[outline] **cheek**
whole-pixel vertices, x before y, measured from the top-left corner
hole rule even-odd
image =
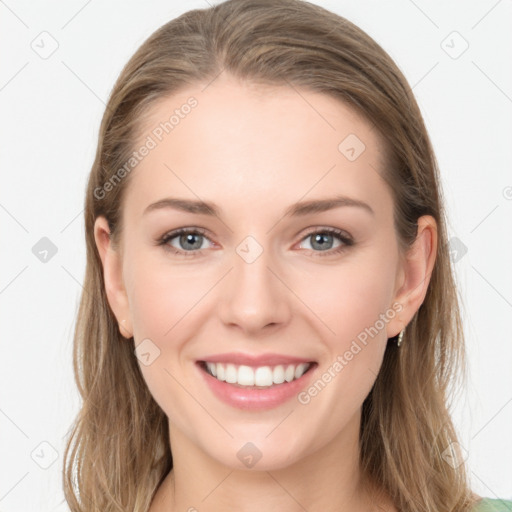
[[[337,266],[318,268],[315,272],[314,276],[302,277],[296,287],[297,294],[326,327],[326,339],[332,339],[339,350],[366,329],[376,324],[380,334],[386,335],[386,331],[379,320],[381,314],[385,314],[390,308],[394,282],[394,268],[392,258],[388,257],[382,258],[368,251],[368,253],[349,260],[348,258]]]
[[[143,359],[139,357],[139,364],[143,377],[152,396],[168,416],[172,418],[172,411],[183,411],[190,407],[190,398],[180,386],[190,389],[190,384],[186,381],[187,375],[183,373],[182,365],[186,360],[187,342],[190,338],[189,328],[194,322],[194,312],[198,310],[195,306],[208,289],[204,281],[178,274],[179,268],[160,263],[156,264],[149,258],[145,261],[138,259],[138,266],[133,268],[130,291],[130,304],[133,320],[135,345],[147,346],[152,359],[150,364],[145,364]],[[179,417],[172,420],[178,424],[183,420]]]
[[[319,273],[320,281],[315,278],[315,289],[318,293],[309,295],[304,301],[312,306],[316,314],[334,333],[326,334],[324,340],[328,354],[319,372],[318,378],[301,398],[301,403],[311,404],[310,412],[314,410],[317,417],[325,417],[324,430],[333,436],[358,411],[371,389],[380,370],[387,343],[387,324],[395,315],[395,310],[391,306],[393,286],[393,261],[389,259],[383,271],[382,260],[368,258],[359,264],[342,266],[335,272],[331,271],[323,276]]]
[[[174,337],[182,319],[189,321],[193,316],[195,307],[208,291],[211,286],[205,279],[199,279],[193,273],[181,271],[180,266],[173,267],[169,264],[149,262],[145,264],[140,264],[134,271],[132,285],[130,292],[130,302],[134,323],[135,339],[147,337],[162,341]]]
[[[207,294],[218,279],[218,276],[200,276],[196,270],[190,268],[186,271],[183,265],[173,265],[163,257],[150,254],[137,258],[136,264],[131,267],[129,292],[134,334],[135,346],[145,343],[157,356],[150,365],[139,364],[144,378],[153,397],[166,412],[182,407],[187,404],[187,400],[181,404],[177,403],[183,395],[183,391],[177,381],[189,388],[187,381],[190,377],[188,370],[194,347],[193,341],[202,323],[201,316],[209,298]]]

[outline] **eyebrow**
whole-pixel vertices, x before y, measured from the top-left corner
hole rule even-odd
[[[324,212],[339,207],[358,207],[374,216],[376,214],[369,204],[357,199],[339,195],[334,197],[322,199],[299,202],[292,205],[285,211],[284,216],[303,216],[311,214]],[[160,200],[147,206],[142,215],[144,215],[152,211],[169,208],[194,214],[216,216],[220,216],[220,209],[215,203],[196,200],[168,197]]]

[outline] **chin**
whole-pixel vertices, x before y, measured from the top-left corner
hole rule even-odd
[[[271,440],[267,436],[272,429],[254,436],[249,435],[242,437],[236,437],[224,443],[224,445],[211,446],[210,455],[212,457],[222,464],[230,468],[238,470],[261,471],[268,471],[284,469],[294,464],[304,455],[297,447],[298,442],[291,434],[284,432],[283,438],[277,437]],[[286,444],[282,438],[289,440]]]

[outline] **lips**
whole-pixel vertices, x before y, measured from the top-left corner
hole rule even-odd
[[[279,354],[270,354],[252,355],[237,353],[213,354],[195,362],[201,377],[216,397],[231,406],[236,408],[252,410],[260,410],[269,409],[280,406],[298,394],[311,380],[318,365],[316,361],[298,357]]]
[[[216,354],[202,357],[198,362],[229,363],[240,366],[241,365],[256,367],[266,366],[287,365],[292,364],[296,365],[302,363],[314,363],[314,360],[287,355],[271,353],[267,353],[255,355],[231,352],[231,353]]]

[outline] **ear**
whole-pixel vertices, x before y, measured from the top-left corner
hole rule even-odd
[[[94,235],[96,244],[102,263],[105,282],[104,284],[108,301],[111,308],[119,324],[119,328],[122,336],[128,339],[133,336],[133,329],[128,300],[122,276],[122,261],[121,256],[118,251],[114,250],[111,245],[109,224],[104,216],[100,216],[95,220],[94,231]]]
[[[423,302],[427,292],[436,257],[438,240],[437,231],[437,223],[432,216],[426,215],[418,218],[418,226],[416,239],[412,246],[403,257],[397,275],[395,296],[393,301],[401,304],[403,308],[397,316],[395,323],[388,324],[390,329],[387,337],[393,337],[399,334],[404,327],[409,323]]]

